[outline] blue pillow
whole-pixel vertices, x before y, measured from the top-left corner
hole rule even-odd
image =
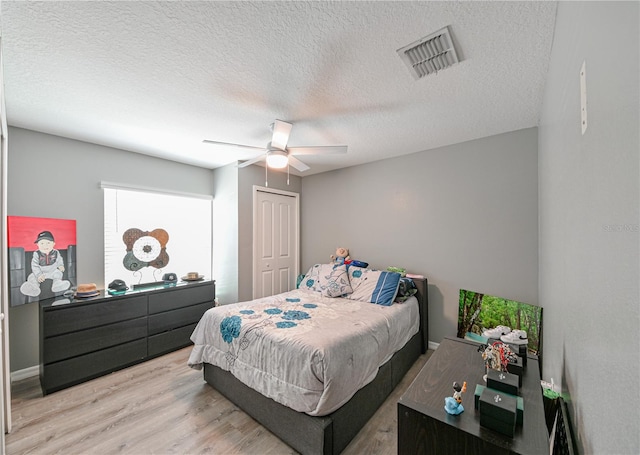
[[[398,272],[381,271],[351,266],[349,269],[349,279],[353,292],[345,297],[350,299],[387,306],[392,305],[397,294],[401,276]]]

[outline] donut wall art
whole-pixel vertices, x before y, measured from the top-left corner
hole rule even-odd
[[[138,228],[130,228],[125,231],[122,238],[126,249],[123,260],[123,264],[126,269],[130,271],[135,272],[146,267],[151,267],[157,269],[161,269],[167,266],[169,262],[169,257],[166,246],[169,240],[169,235],[166,230],[159,228],[149,231],[144,231]]]

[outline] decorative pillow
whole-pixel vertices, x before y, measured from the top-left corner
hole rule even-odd
[[[417,289],[412,279],[404,277],[402,277],[399,283],[398,292],[395,301],[401,303],[405,301],[410,297],[417,293]]]
[[[354,300],[373,303],[386,306],[392,305],[397,294],[401,276],[400,273],[374,270],[351,266],[348,271],[350,281],[353,292],[345,297]]]
[[[322,295],[330,297],[340,297],[353,292],[350,283],[346,265],[339,265],[325,264],[320,267],[318,282],[320,291]]]
[[[300,289],[305,289],[319,292],[320,290],[318,286],[318,281],[320,269],[323,266],[320,264],[315,264],[310,268],[304,277],[301,281],[298,287]]]

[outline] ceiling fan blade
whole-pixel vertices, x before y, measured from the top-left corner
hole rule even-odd
[[[210,140],[203,140],[202,142],[204,143],[229,147],[233,147],[247,149],[256,151],[265,152],[266,150],[265,148],[261,147],[257,147],[239,144],[222,142]]]
[[[347,146],[310,146],[308,147],[291,147],[287,148],[290,155],[311,155],[334,154],[342,154],[347,153]]]
[[[310,169],[310,167],[306,165],[306,164],[294,157],[290,155],[288,157],[289,165],[301,172],[303,172]]]
[[[272,146],[276,148],[281,150],[285,150],[288,142],[291,130],[293,125],[290,123],[279,120],[276,119],[273,125],[273,133],[271,143]]]
[[[266,154],[261,154],[261,155],[252,159],[245,161],[237,165],[238,168],[242,168],[258,162],[262,161],[266,158]]]

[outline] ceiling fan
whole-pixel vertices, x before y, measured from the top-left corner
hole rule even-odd
[[[238,165],[238,167],[244,167],[265,160],[268,167],[278,169],[286,168],[289,165],[301,172],[303,172],[311,168],[294,156],[303,155],[340,154],[347,152],[347,146],[319,146],[287,147],[288,141],[293,124],[277,119],[271,126],[272,134],[272,138],[265,148],[237,144],[208,140],[203,140],[204,143],[226,146],[232,146],[246,149],[255,150],[259,155]]]

